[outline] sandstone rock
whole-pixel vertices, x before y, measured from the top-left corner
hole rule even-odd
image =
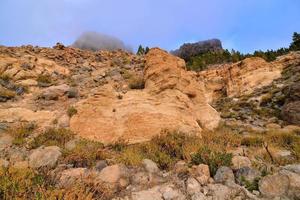
[[[145,159],[142,161],[143,165],[147,172],[151,173],[155,173],[159,172],[159,168],[158,168],[156,163],[151,160],[147,159]]]
[[[219,168],[216,173],[214,177],[214,180],[218,183],[234,183],[235,178],[234,177],[233,171],[228,167],[223,166]]]
[[[99,88],[98,91],[87,99],[79,102],[76,106],[78,113],[71,119],[70,128],[76,133],[85,138],[96,140],[106,143],[110,143],[122,138],[129,141],[129,143],[135,143],[149,140],[154,136],[160,134],[162,130],[178,131],[189,134],[200,135],[202,129],[214,129],[218,124],[220,119],[219,115],[207,102],[204,95],[204,89],[202,85],[198,83],[193,73],[185,71],[184,67],[185,65],[184,61],[169,54],[159,49],[152,49],[147,55],[147,61],[144,73],[145,85],[145,90],[132,90],[123,95],[122,99],[117,98],[118,92],[108,85]]]
[[[232,163],[233,167],[231,167],[235,170],[243,167],[251,167],[251,162],[249,158],[248,157],[240,156],[234,156],[232,159]]]
[[[40,148],[33,150],[29,157],[29,166],[32,168],[37,168],[44,167],[53,168],[56,164],[58,159],[61,155],[61,152],[59,147],[55,146],[47,146],[49,147],[41,148]]]
[[[237,63],[224,65],[217,68],[214,68],[199,72],[200,77],[204,80],[206,91],[206,96],[209,103],[217,99],[221,96],[227,96],[231,97],[245,95],[252,93],[256,89],[269,85],[274,80],[280,77],[282,69],[284,68],[283,61],[276,61],[269,63],[261,58],[254,57],[252,58],[248,58],[244,60]]]
[[[15,108],[11,108],[1,109],[0,107],[0,122],[10,122],[8,123],[17,122],[35,122],[41,126],[41,127],[49,125],[55,118],[55,116],[56,112],[46,111],[39,111],[35,112],[31,110],[26,108],[17,107]]]
[[[281,197],[285,195],[288,189],[289,185],[289,180],[288,176],[281,174],[277,174],[265,176],[259,182],[259,189],[262,195],[270,198],[275,197]]]
[[[180,161],[179,161],[175,164],[174,169],[175,173],[179,174],[180,173],[184,173],[188,171],[188,167],[186,162],[182,160]]]

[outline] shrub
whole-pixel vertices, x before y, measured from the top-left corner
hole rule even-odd
[[[94,165],[97,160],[105,159],[107,156],[103,153],[103,149],[104,145],[102,143],[81,139],[76,144],[75,148],[71,150],[65,150],[64,153],[64,162],[71,164],[75,167],[90,167]]]
[[[251,182],[245,179],[246,178],[242,176],[240,182],[241,180],[241,182],[245,187],[246,189],[252,192],[252,191],[257,190],[258,192],[259,188],[259,183],[258,185],[260,178],[256,178]]]
[[[23,124],[18,127],[14,128],[12,128],[7,132],[12,135],[14,139],[13,140],[13,144],[18,146],[22,145],[26,143],[26,138],[31,135],[36,127],[34,124],[28,123],[30,124]]]
[[[216,151],[207,146],[202,146],[198,151],[198,152],[193,155],[192,158],[192,163],[198,165],[202,163],[203,164],[205,164],[209,166],[210,172],[213,175],[215,175],[218,168],[222,166],[231,166],[232,154],[229,154],[225,152]]]
[[[40,74],[37,78],[37,82],[40,84],[51,84],[53,82],[51,76],[49,75],[44,75]]]
[[[70,118],[76,114],[77,114],[78,111],[77,110],[75,107],[72,106],[68,108],[67,113]]]
[[[261,137],[255,136],[249,136],[251,137],[246,137],[242,138],[241,145],[244,145],[249,147],[250,146],[257,147],[261,147],[263,144],[263,139]]]
[[[63,148],[65,144],[69,141],[74,138],[74,135],[70,130],[62,128],[54,129],[56,128],[51,128],[34,138],[34,140],[30,143],[31,148],[36,148],[43,145],[48,146],[58,146],[62,148]]]
[[[138,77],[132,77],[129,81],[129,88],[132,89],[144,89],[145,85],[145,83],[143,79],[144,78]]]

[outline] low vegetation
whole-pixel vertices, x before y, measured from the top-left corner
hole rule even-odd
[[[25,144],[29,136],[31,136],[36,127],[35,124],[30,123],[28,124],[20,124],[18,127],[14,127],[8,130],[9,134],[12,135],[13,139],[13,144],[17,146],[20,146]]]
[[[74,138],[74,135],[70,130],[62,128],[57,128],[59,129],[54,128],[50,128],[42,133],[36,137],[34,139],[30,144],[30,147],[33,148],[37,148],[43,145],[48,146],[58,146],[62,148],[63,148],[65,144],[69,141]]]
[[[142,77],[138,77],[134,76],[130,78],[129,81],[129,88],[132,89],[144,89],[145,85],[145,82],[143,78]]]
[[[68,108],[67,113],[70,118],[76,114],[77,114],[78,111],[77,110],[75,107],[72,106]]]

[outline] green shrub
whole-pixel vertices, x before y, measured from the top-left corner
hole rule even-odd
[[[23,124],[18,127],[11,128],[9,131],[9,134],[13,136],[13,141],[11,142],[15,145],[20,146],[26,143],[26,138],[27,140],[28,136],[32,135],[33,132],[36,127],[34,124],[28,123],[30,124]]]
[[[70,118],[76,114],[77,114],[78,111],[77,110],[75,107],[72,106],[68,108],[67,113]]]
[[[37,78],[38,79],[36,79],[38,83],[45,84],[51,84],[53,82],[51,76],[49,75],[44,75],[40,74]]]
[[[198,151],[198,152],[193,155],[192,156],[192,163],[196,165],[203,164],[205,164],[209,166],[210,172],[214,176],[216,172],[219,167],[224,166],[231,166],[232,154],[229,154],[225,152],[216,151],[207,146],[202,146]]]
[[[65,150],[64,153],[64,162],[68,164],[72,164],[75,167],[90,167],[94,165],[97,160],[107,159],[105,158],[107,157],[104,152],[103,154],[103,149],[104,145],[102,143],[81,139],[76,144],[75,148],[71,150]]]
[[[249,136],[251,137],[246,137],[242,138],[241,145],[244,145],[250,147],[250,146],[257,147],[261,147],[263,144],[263,139],[261,137],[253,136]]]
[[[259,183],[258,185],[260,178],[256,178],[251,182],[245,179],[246,178],[242,176],[240,182],[241,180],[242,185],[244,185],[246,189],[252,192],[252,191],[257,190],[258,192],[259,188]]]
[[[74,135],[70,130],[62,128],[54,129],[56,128],[50,128],[36,137],[34,139],[31,143],[30,146],[32,148],[37,148],[43,145],[48,146],[59,146],[59,147],[63,148],[65,144],[69,141],[74,138]]]

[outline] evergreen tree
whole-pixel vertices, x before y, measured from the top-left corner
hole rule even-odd
[[[145,49],[145,53],[146,55],[149,51],[151,49],[147,46]]]
[[[139,46],[138,50],[136,54],[139,55],[144,55],[145,53],[145,49],[141,46],[143,45],[139,45]]]
[[[300,34],[296,32],[294,32],[293,37],[293,41],[290,46],[290,50],[295,51],[299,51],[300,49]]]

